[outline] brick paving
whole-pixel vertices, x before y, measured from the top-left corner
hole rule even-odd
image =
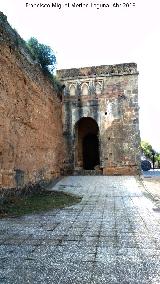
[[[74,176],[64,178],[54,186],[54,190],[59,190],[83,196],[82,201],[75,205],[62,209],[53,210],[46,213],[34,214],[16,218],[6,218],[0,220],[0,283],[30,283],[75,284],[79,283],[84,284],[101,284],[105,283],[116,284],[122,283],[127,284],[160,284],[160,212],[153,211],[153,203],[142,194],[141,185],[134,177],[88,176]]]

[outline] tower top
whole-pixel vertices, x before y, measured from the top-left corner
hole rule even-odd
[[[65,79],[64,80],[72,78],[80,78],[100,76],[120,76],[132,74],[138,74],[137,68],[137,64],[135,63],[122,63],[124,64],[108,65],[104,65],[87,67],[77,68],[65,69],[57,70],[57,74],[58,76],[61,80]]]

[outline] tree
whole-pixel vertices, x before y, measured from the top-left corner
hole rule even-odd
[[[160,167],[160,153],[156,153],[155,159],[157,163],[159,169]]]
[[[37,39],[33,37],[32,37],[28,40],[27,45],[34,59],[38,61],[38,62],[41,66],[43,70],[43,71],[48,72],[52,74],[56,66],[56,59],[55,55],[53,51],[49,46],[39,43]]]
[[[153,150],[155,152],[152,147],[149,143],[145,141],[141,141],[141,146],[142,152],[145,156],[147,158],[151,160],[152,160],[153,154]]]
[[[160,154],[157,153],[148,142],[144,141],[141,141],[141,147],[142,151],[146,158],[150,159],[152,162],[153,170],[154,168],[156,160],[157,161],[159,166],[160,162],[160,160],[158,163],[158,159],[160,159]]]

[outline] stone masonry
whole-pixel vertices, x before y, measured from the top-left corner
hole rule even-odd
[[[30,184],[36,184],[43,180],[48,180],[60,176],[63,160],[63,146],[62,123],[62,110],[61,101],[47,77],[43,73],[39,65],[30,56],[23,41],[20,37],[9,25],[4,15],[0,12],[0,194],[5,191],[8,192],[8,188],[13,188],[12,193],[17,188],[22,188]]]
[[[106,175],[115,175],[119,174],[130,175],[139,173],[140,165],[140,151],[139,146],[140,142],[139,123],[138,90],[138,76],[137,65],[134,63],[127,63],[129,64],[108,65],[75,69],[58,70],[58,77],[65,86],[63,104],[63,131],[65,139],[65,162],[64,169],[66,173],[72,173],[77,170],[80,172],[84,169],[87,170],[96,170]]]
[[[109,65],[76,69],[58,70],[57,76],[65,87],[63,96],[55,91],[52,83],[44,74],[38,63],[31,57],[25,43],[16,31],[12,29],[3,13],[0,13],[0,195],[9,189],[20,189],[28,185],[33,185],[38,183],[42,180],[46,181],[57,177],[62,174],[72,174],[76,172],[80,174],[86,172],[107,175],[130,175],[139,173],[140,165],[140,155],[139,144],[140,140],[138,110],[138,75],[136,63],[122,64],[109,66]]]

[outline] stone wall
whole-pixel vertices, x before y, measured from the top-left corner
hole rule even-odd
[[[103,172],[104,175],[129,174],[138,174],[140,170],[140,147],[139,118],[138,95],[138,78],[137,65],[134,63],[126,63],[128,64],[108,65],[82,68],[78,69],[59,70],[58,73],[59,78],[65,85],[63,109],[63,126],[65,138],[65,168],[67,172],[72,172],[83,167],[84,161],[81,160],[81,157],[77,158],[78,147],[83,148],[83,143],[77,143],[79,132],[77,132],[77,125],[82,119],[86,118],[84,122],[87,128],[87,118],[92,118],[96,122],[99,129],[98,140],[99,138],[99,156],[100,160],[99,167]],[[91,123],[88,127],[88,134],[93,134]],[[80,152],[84,150],[82,148]]]
[[[29,54],[23,41],[19,36],[9,25],[4,15],[0,12],[0,186],[1,190],[12,188],[21,188],[29,184],[35,184],[42,180],[50,180],[59,176],[62,168],[63,155],[62,112],[62,103],[49,80],[43,74],[39,65],[33,61]]]
[[[0,12],[0,193],[8,192],[8,189],[21,189],[31,185],[58,177],[62,172],[68,174],[72,173],[77,169],[83,170],[83,141],[88,133],[93,137],[98,136],[99,158],[94,159],[100,163],[95,167],[99,173],[115,175],[116,174],[138,174],[140,169],[140,149],[138,93],[138,75],[136,63],[100,66],[75,69],[58,70],[58,75],[65,88],[62,102],[48,78],[44,75],[38,63],[33,60],[20,36],[10,27],[5,16]]]

